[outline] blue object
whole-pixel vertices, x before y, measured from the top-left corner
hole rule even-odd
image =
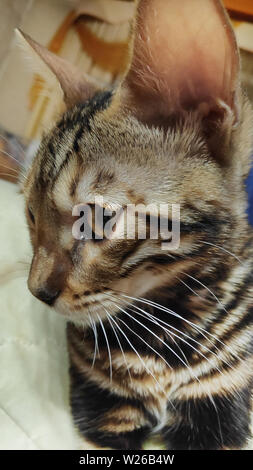
[[[249,222],[253,227],[253,167],[252,167],[246,181],[246,186],[248,194],[248,210],[247,210]]]

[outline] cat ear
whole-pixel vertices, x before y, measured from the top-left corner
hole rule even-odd
[[[24,51],[27,57],[31,59],[33,63],[33,67],[40,71],[47,78],[53,75],[57,80],[61,87],[64,94],[64,100],[68,108],[71,107],[78,103],[83,102],[93,97],[99,90],[98,84],[93,81],[77,69],[74,65],[51,52],[48,49],[34,41],[31,37],[20,30],[15,29],[18,43]],[[47,70],[45,73],[45,66],[46,65]]]
[[[219,0],[139,0],[137,11],[136,32],[133,44],[132,61],[123,86],[126,90],[127,104],[134,112],[139,119],[150,124],[162,122],[170,116],[179,115],[186,110],[197,110],[205,116],[216,110],[218,103],[222,103],[223,109],[228,108],[236,113],[235,101],[239,78],[239,57],[235,39],[227,14]]]

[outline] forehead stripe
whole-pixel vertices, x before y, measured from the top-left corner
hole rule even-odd
[[[77,131],[74,138],[73,146],[73,150],[76,152],[80,151],[79,150],[80,145],[80,141],[84,131],[83,126],[82,124]]]
[[[58,156],[57,147],[62,141],[62,135],[66,132],[71,132],[74,134],[73,141],[73,150],[78,153],[80,144],[79,145],[82,134],[86,131],[91,131],[90,122],[96,113],[105,109],[109,106],[113,94],[113,90],[108,91],[104,91],[97,94],[90,100],[88,102],[82,103],[67,111],[62,117],[53,131],[51,137],[48,142],[45,151],[49,153],[49,158],[47,158],[47,169],[45,165],[41,165],[38,177],[43,183],[44,185],[49,184],[54,184],[58,177],[59,172],[62,170],[68,161],[69,157],[69,152],[64,158],[57,167],[56,162],[56,156]]]
[[[50,182],[51,189],[53,190],[54,187],[60,175],[63,168],[68,165],[69,161],[70,161],[71,153],[70,151],[67,151],[65,158],[62,161],[58,169],[57,168],[57,172],[54,177],[53,176]]]
[[[56,127],[62,131],[69,130],[74,130],[77,126],[82,125],[83,129],[87,129],[90,130],[90,121],[96,113],[105,109],[109,106],[113,93],[112,89],[108,91],[100,92],[94,96],[91,100],[79,104],[65,113],[62,118]]]

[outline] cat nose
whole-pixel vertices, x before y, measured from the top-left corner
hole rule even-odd
[[[33,295],[34,295],[40,300],[47,304],[47,305],[52,306],[57,298],[58,298],[60,294],[60,290],[56,291],[57,290],[50,290],[49,288],[45,287],[44,287],[35,291],[35,293],[33,290]]]

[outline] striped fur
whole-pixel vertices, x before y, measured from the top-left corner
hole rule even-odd
[[[147,435],[158,433],[162,435],[168,449],[214,449],[243,448],[250,436],[249,426],[253,372],[253,281],[252,232],[246,221],[246,196],[243,182],[249,166],[249,156],[252,149],[252,110],[238,88],[237,123],[231,127],[232,103],[229,113],[218,118],[212,114],[211,123],[197,108],[168,117],[165,124],[161,111],[153,122],[141,118],[140,110],[131,111],[133,95],[126,101],[129,90],[97,91],[92,98],[69,108],[55,127],[43,140],[24,184],[28,220],[34,253],[28,284],[32,294],[53,306],[69,320],[67,332],[70,359],[71,403],[74,421],[80,433],[98,446],[125,449],[139,449]],[[90,240],[85,242],[74,240],[71,231],[74,219],[71,214],[73,206],[80,203],[93,204],[98,195],[103,195],[105,207],[114,209],[115,205],[177,203],[181,206],[181,242],[177,251],[161,251],[161,240]],[[138,3],[145,9],[150,1],[142,0]],[[219,2],[211,0],[205,3],[218,6]],[[161,7],[166,4],[165,0],[158,0]]]

